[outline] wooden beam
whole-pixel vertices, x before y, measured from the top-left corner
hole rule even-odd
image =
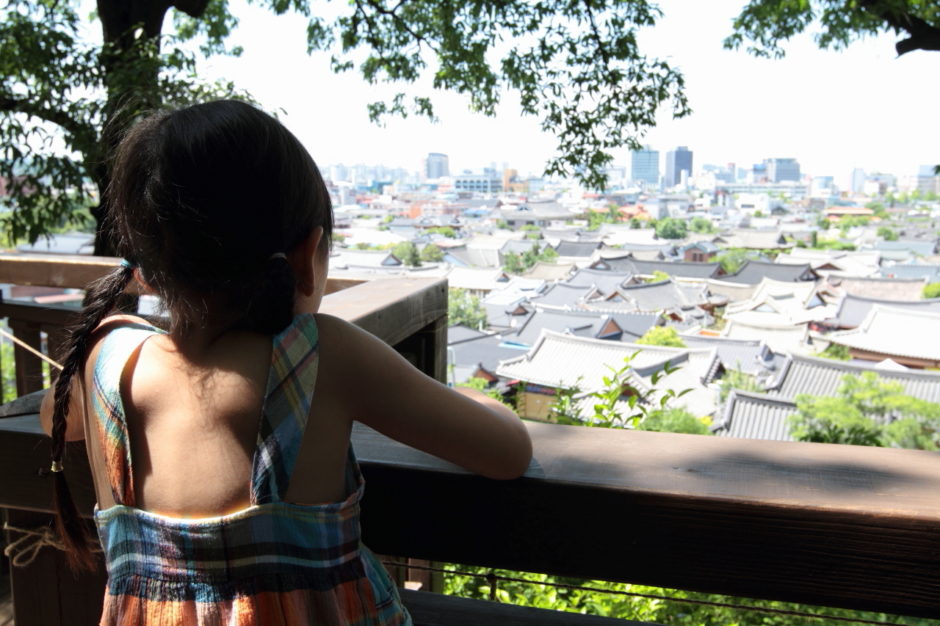
[[[122,259],[115,257],[100,257],[85,255],[40,254],[11,252],[0,252],[0,278],[2,282],[11,284],[83,289],[91,282],[103,276],[117,267]],[[366,282],[363,278],[328,278],[327,293],[331,293]]]
[[[357,425],[352,440],[368,484],[361,522],[366,544],[378,553],[586,578],[615,580],[666,587],[935,618],[940,617],[940,579],[936,578],[940,535],[940,454],[922,451],[763,441],[527,423],[535,447],[535,459],[523,479],[503,482],[486,480]],[[40,470],[48,464],[47,440],[41,433],[35,416],[0,418],[0,506],[48,512],[51,486]],[[80,509],[91,512],[93,501],[90,477],[80,444],[70,452],[70,477]]]

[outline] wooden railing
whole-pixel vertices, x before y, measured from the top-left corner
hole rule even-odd
[[[355,428],[353,439],[368,485],[362,513],[364,540],[377,552],[425,559],[627,582],[759,598],[940,618],[940,453],[849,446],[772,442],[528,423],[536,456],[524,478],[501,483],[481,478],[362,427]],[[405,346],[417,364],[443,374],[444,283],[417,279],[362,284],[327,297],[324,309],[357,322],[390,342]],[[18,512],[49,512],[48,447],[33,415],[0,419],[0,506]],[[82,510],[90,510],[93,500],[89,470],[84,466],[70,476]],[[43,575],[65,580],[69,575],[58,567]],[[40,590],[19,592],[41,605]],[[84,457],[80,447],[71,452],[72,468]]]

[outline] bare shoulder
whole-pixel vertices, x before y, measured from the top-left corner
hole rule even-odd
[[[66,439],[70,441],[84,439],[84,426],[81,417],[84,404],[84,389],[90,382],[90,372],[87,364],[96,362],[101,349],[102,340],[110,332],[117,328],[128,325],[151,325],[146,319],[135,315],[123,314],[107,316],[92,332],[88,341],[88,346],[83,365],[72,381],[70,388],[70,400],[67,421]],[[40,411],[40,421],[42,426],[47,433],[51,433],[54,404],[54,389],[51,389],[44,398]]]

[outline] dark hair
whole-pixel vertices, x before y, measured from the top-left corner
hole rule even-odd
[[[131,128],[117,148],[107,196],[106,225],[123,257],[133,263],[167,308],[173,329],[204,326],[213,308],[234,315],[233,327],[273,334],[286,327],[292,318],[296,280],[284,254],[299,245],[317,226],[324,228],[324,243],[330,240],[333,222],[329,194],[313,160],[301,143],[277,120],[250,105],[236,101],[216,101],[149,116]],[[86,359],[91,333],[115,306],[134,273],[130,267],[122,266],[88,288],[80,324],[67,341],[62,371],[56,383],[52,433],[52,461],[62,462],[71,383]],[[87,538],[61,472],[55,472],[58,529],[68,548],[73,567],[91,564]]]

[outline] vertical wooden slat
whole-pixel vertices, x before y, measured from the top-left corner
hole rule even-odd
[[[70,570],[63,552],[47,545],[39,550],[34,560],[28,565],[20,567],[11,566],[11,588],[16,626],[81,626],[97,624],[101,615],[106,577],[103,566],[100,562],[95,571],[75,573]],[[5,509],[5,520],[9,525],[20,528],[31,529],[46,527],[52,523],[52,515],[9,509]],[[18,534],[8,532],[7,540],[18,538]]]
[[[15,343],[14,347],[17,395],[21,396],[44,388],[41,363],[40,359]],[[26,343],[37,350],[41,349],[40,328],[38,324],[10,318],[9,324],[14,336]]]

